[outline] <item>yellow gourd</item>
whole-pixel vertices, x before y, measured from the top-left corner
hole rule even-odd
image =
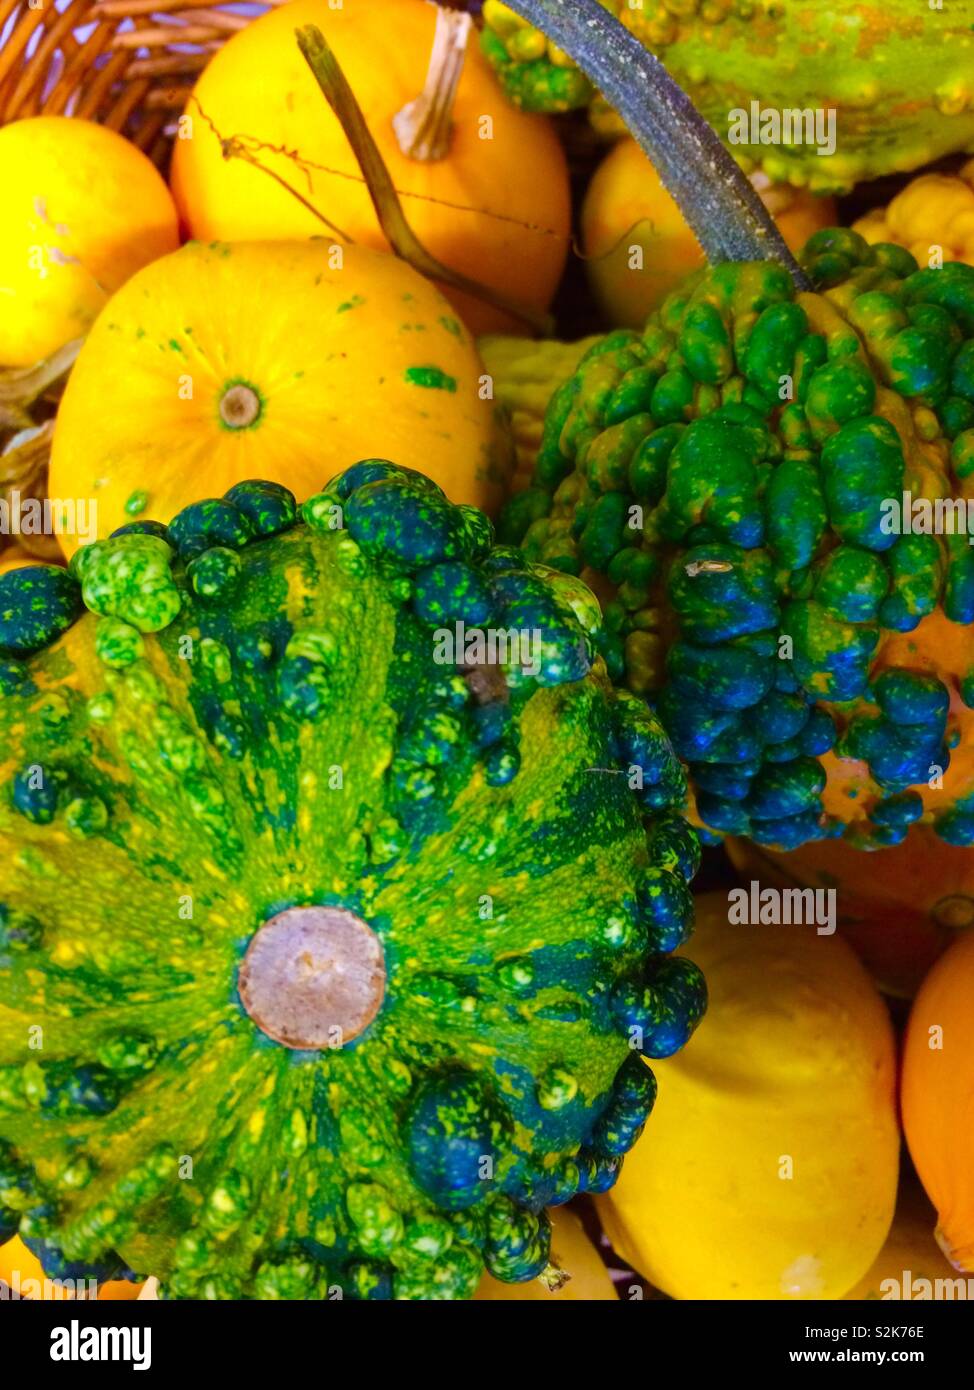
[[[486,1273],[483,1277],[475,1297],[477,1301],[534,1301],[538,1302],[591,1301],[617,1301],[617,1296],[606,1267],[598,1251],[589,1239],[578,1216],[570,1209],[556,1208],[549,1212],[552,1228],[551,1262],[570,1276],[558,1290],[550,1291],[539,1278],[520,1284],[503,1283]]]
[[[598,334],[571,343],[552,339],[533,340],[513,335],[490,334],[477,339],[477,345],[492,383],[494,397],[505,411],[512,432],[516,454],[516,471],[511,483],[511,492],[520,491],[530,483],[542,437],[544,419],[553,391],[565,380],[572,376],[585,352],[601,339]]]
[[[140,271],[107,305],[88,337],[65,388],[54,436],[48,492],[53,499],[95,502],[99,538],[137,518],[168,519],[191,501],[220,496],[238,480],[262,478],[288,486],[301,501],[358,459],[379,455],[420,470],[442,485],[453,501],[491,508],[499,501],[511,463],[510,443],[481,384],[483,366],[468,334],[438,290],[400,259],[364,248],[313,241],[190,245]],[[67,554],[77,548],[77,537],[67,532],[60,537]]]
[[[946,1280],[955,1281],[958,1276],[937,1245],[934,1235],[936,1213],[913,1174],[904,1174],[893,1224],[883,1248],[868,1272],[845,1296],[847,1300],[929,1300],[941,1289],[941,1297],[945,1296],[947,1286],[936,1282]]]
[[[711,893],[697,900],[697,926],[688,949],[707,979],[711,999],[705,1023],[683,1053],[652,1065],[659,1079],[659,1097],[647,1132],[627,1158],[617,1187],[598,1201],[606,1232],[618,1253],[662,1291],[681,1299],[832,1299],[841,1297],[869,1269],[889,1230],[895,1202],[899,1145],[894,1092],[895,1052],[892,1028],[882,999],[852,952],[841,939],[798,926],[748,926],[729,923],[727,894]]]
[[[922,174],[912,180],[884,207],[872,210],[854,224],[854,229],[870,243],[892,242],[903,246],[913,254],[922,268],[935,263],[957,260],[974,263],[974,158],[955,175],[936,173]]]
[[[0,129],[3,208],[0,223],[0,366],[30,366],[86,332],[110,294],[146,263],[178,247],[177,214],[166,184],[148,158],[120,135],[100,125],[80,119],[46,116],[16,121]]]
[[[591,287],[609,325],[642,328],[650,314],[687,274],[704,266],[704,254],[673,199],[663,186],[654,167],[633,138],[619,139],[596,170],[586,192],[581,215],[582,238]],[[759,172],[751,178],[789,246],[797,250],[813,232],[836,222],[835,201],[786,185],[773,184]]]

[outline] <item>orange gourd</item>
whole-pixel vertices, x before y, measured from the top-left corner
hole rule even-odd
[[[620,139],[597,168],[587,189],[581,213],[582,237],[590,283],[608,324],[640,329],[666,296],[687,274],[704,266],[704,254],[674,200],[665,189],[653,165],[633,138]],[[772,184],[763,173],[754,174],[753,181],[789,246],[796,251],[813,232],[836,223],[835,200],[786,185]]]
[[[71,1281],[46,1278],[40,1261],[23,1243],[17,1235],[0,1246],[0,1280],[17,1297],[43,1301],[60,1301],[87,1293],[87,1280],[83,1290],[76,1289]],[[97,1285],[97,1299],[107,1301],[128,1301],[138,1297],[143,1284],[121,1280],[111,1280]]]
[[[345,0],[339,9],[324,0],[296,0],[263,16],[232,37],[205,69],[190,100],[174,152],[172,190],[190,235],[204,240],[308,237],[328,231],[309,208],[245,158],[226,159],[220,137],[239,136],[263,166],[298,188],[303,197],[355,242],[383,250],[387,245],[352,150],[296,45],[295,29],[316,24],[333,49],[359,103],[414,231],[427,250],[445,264],[513,299],[543,311],[548,306],[559,279],[569,244],[570,200],[566,161],[548,119],[522,113],[507,100],[475,42],[469,42],[451,105],[446,98],[427,117],[394,125],[403,109],[421,96],[436,33],[445,90],[458,45],[469,27],[469,17],[411,0]],[[495,331],[525,326],[466,294],[448,293],[474,332]]]
[[[924,1186],[938,1213],[937,1240],[957,1270],[974,1273],[974,934],[967,934],[956,941],[934,966],[917,995],[908,1024],[904,1047],[901,1093],[903,1123],[910,1152]]]

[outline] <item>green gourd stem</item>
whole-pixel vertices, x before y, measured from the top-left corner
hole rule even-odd
[[[400,148],[407,157],[423,162],[442,160],[449,151],[452,132],[452,113],[458,84],[462,74],[472,19],[465,11],[448,8],[441,4],[436,6],[436,24],[427,74],[422,93],[401,109],[393,119],[393,125]]]
[[[618,113],[654,165],[710,262],[774,260],[786,267],[800,290],[811,286],[747,178],[725,150],[718,137],[660,61],[595,0],[508,0],[511,9],[541,31],[573,59]]]
[[[443,264],[424,248],[407,221],[394,185],[355,96],[333,52],[319,29],[310,24],[295,31],[299,48],[340,123],[359,164],[383,232],[395,254],[424,276],[471,295],[519,319],[541,334],[550,335],[554,328],[550,316],[509,299]]]

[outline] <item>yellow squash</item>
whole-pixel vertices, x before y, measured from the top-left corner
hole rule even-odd
[[[0,222],[0,366],[30,366],[86,331],[110,294],[146,263],[178,247],[177,213],[165,182],[147,157],[120,135],[91,121],[46,115],[17,121],[0,129],[0,175],[3,195]]]
[[[167,519],[192,501],[221,495],[238,480],[261,478],[287,485],[302,501],[333,475],[362,457],[391,457],[434,478],[455,501],[491,509],[500,497],[511,461],[510,444],[481,381],[483,367],[473,342],[440,292],[402,261],[386,253],[313,241],[190,245],[142,270],[105,307],[81,351],[64,393],[54,437],[49,484],[52,500],[97,505],[97,535],[105,536],[123,523],[142,518]],[[68,555],[78,546],[74,534],[60,537]]]
[[[489,334],[478,338],[477,344],[491,381],[491,388],[510,425],[516,453],[516,471],[510,485],[513,493],[530,485],[542,436],[545,413],[554,390],[573,374],[586,351],[601,339],[597,334],[574,342],[564,342],[554,339],[535,340],[513,335]]]
[[[974,160],[969,160],[956,175],[941,173],[923,173],[909,182],[886,206],[872,210],[853,225],[869,243],[892,242],[903,246],[913,254],[922,268],[935,263],[958,260],[974,264]]]
[[[618,1253],[662,1291],[679,1299],[832,1299],[842,1297],[869,1268],[887,1236],[895,1204],[899,1144],[894,1095],[895,1053],[893,1032],[883,1000],[850,949],[839,939],[802,926],[748,926],[729,923],[727,894],[714,892],[697,899],[697,927],[688,948],[707,979],[711,999],[705,1023],[681,1055],[654,1064],[660,1094],[647,1133],[627,1157],[618,1185],[598,1202],[606,1231]]]
[[[894,1220],[886,1242],[870,1269],[845,1297],[849,1300],[907,1300],[928,1301],[932,1298],[951,1296],[960,1286],[953,1283],[959,1277],[938,1246],[934,1236],[936,1213],[913,1174],[904,1174]]]

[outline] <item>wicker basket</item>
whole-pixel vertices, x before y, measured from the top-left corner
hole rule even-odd
[[[182,111],[198,74],[227,37],[282,0],[266,0],[266,4],[232,3],[200,8],[188,0],[37,0],[0,0],[0,124],[38,114],[64,114],[96,120],[126,135],[161,166],[167,162],[174,118]]]

